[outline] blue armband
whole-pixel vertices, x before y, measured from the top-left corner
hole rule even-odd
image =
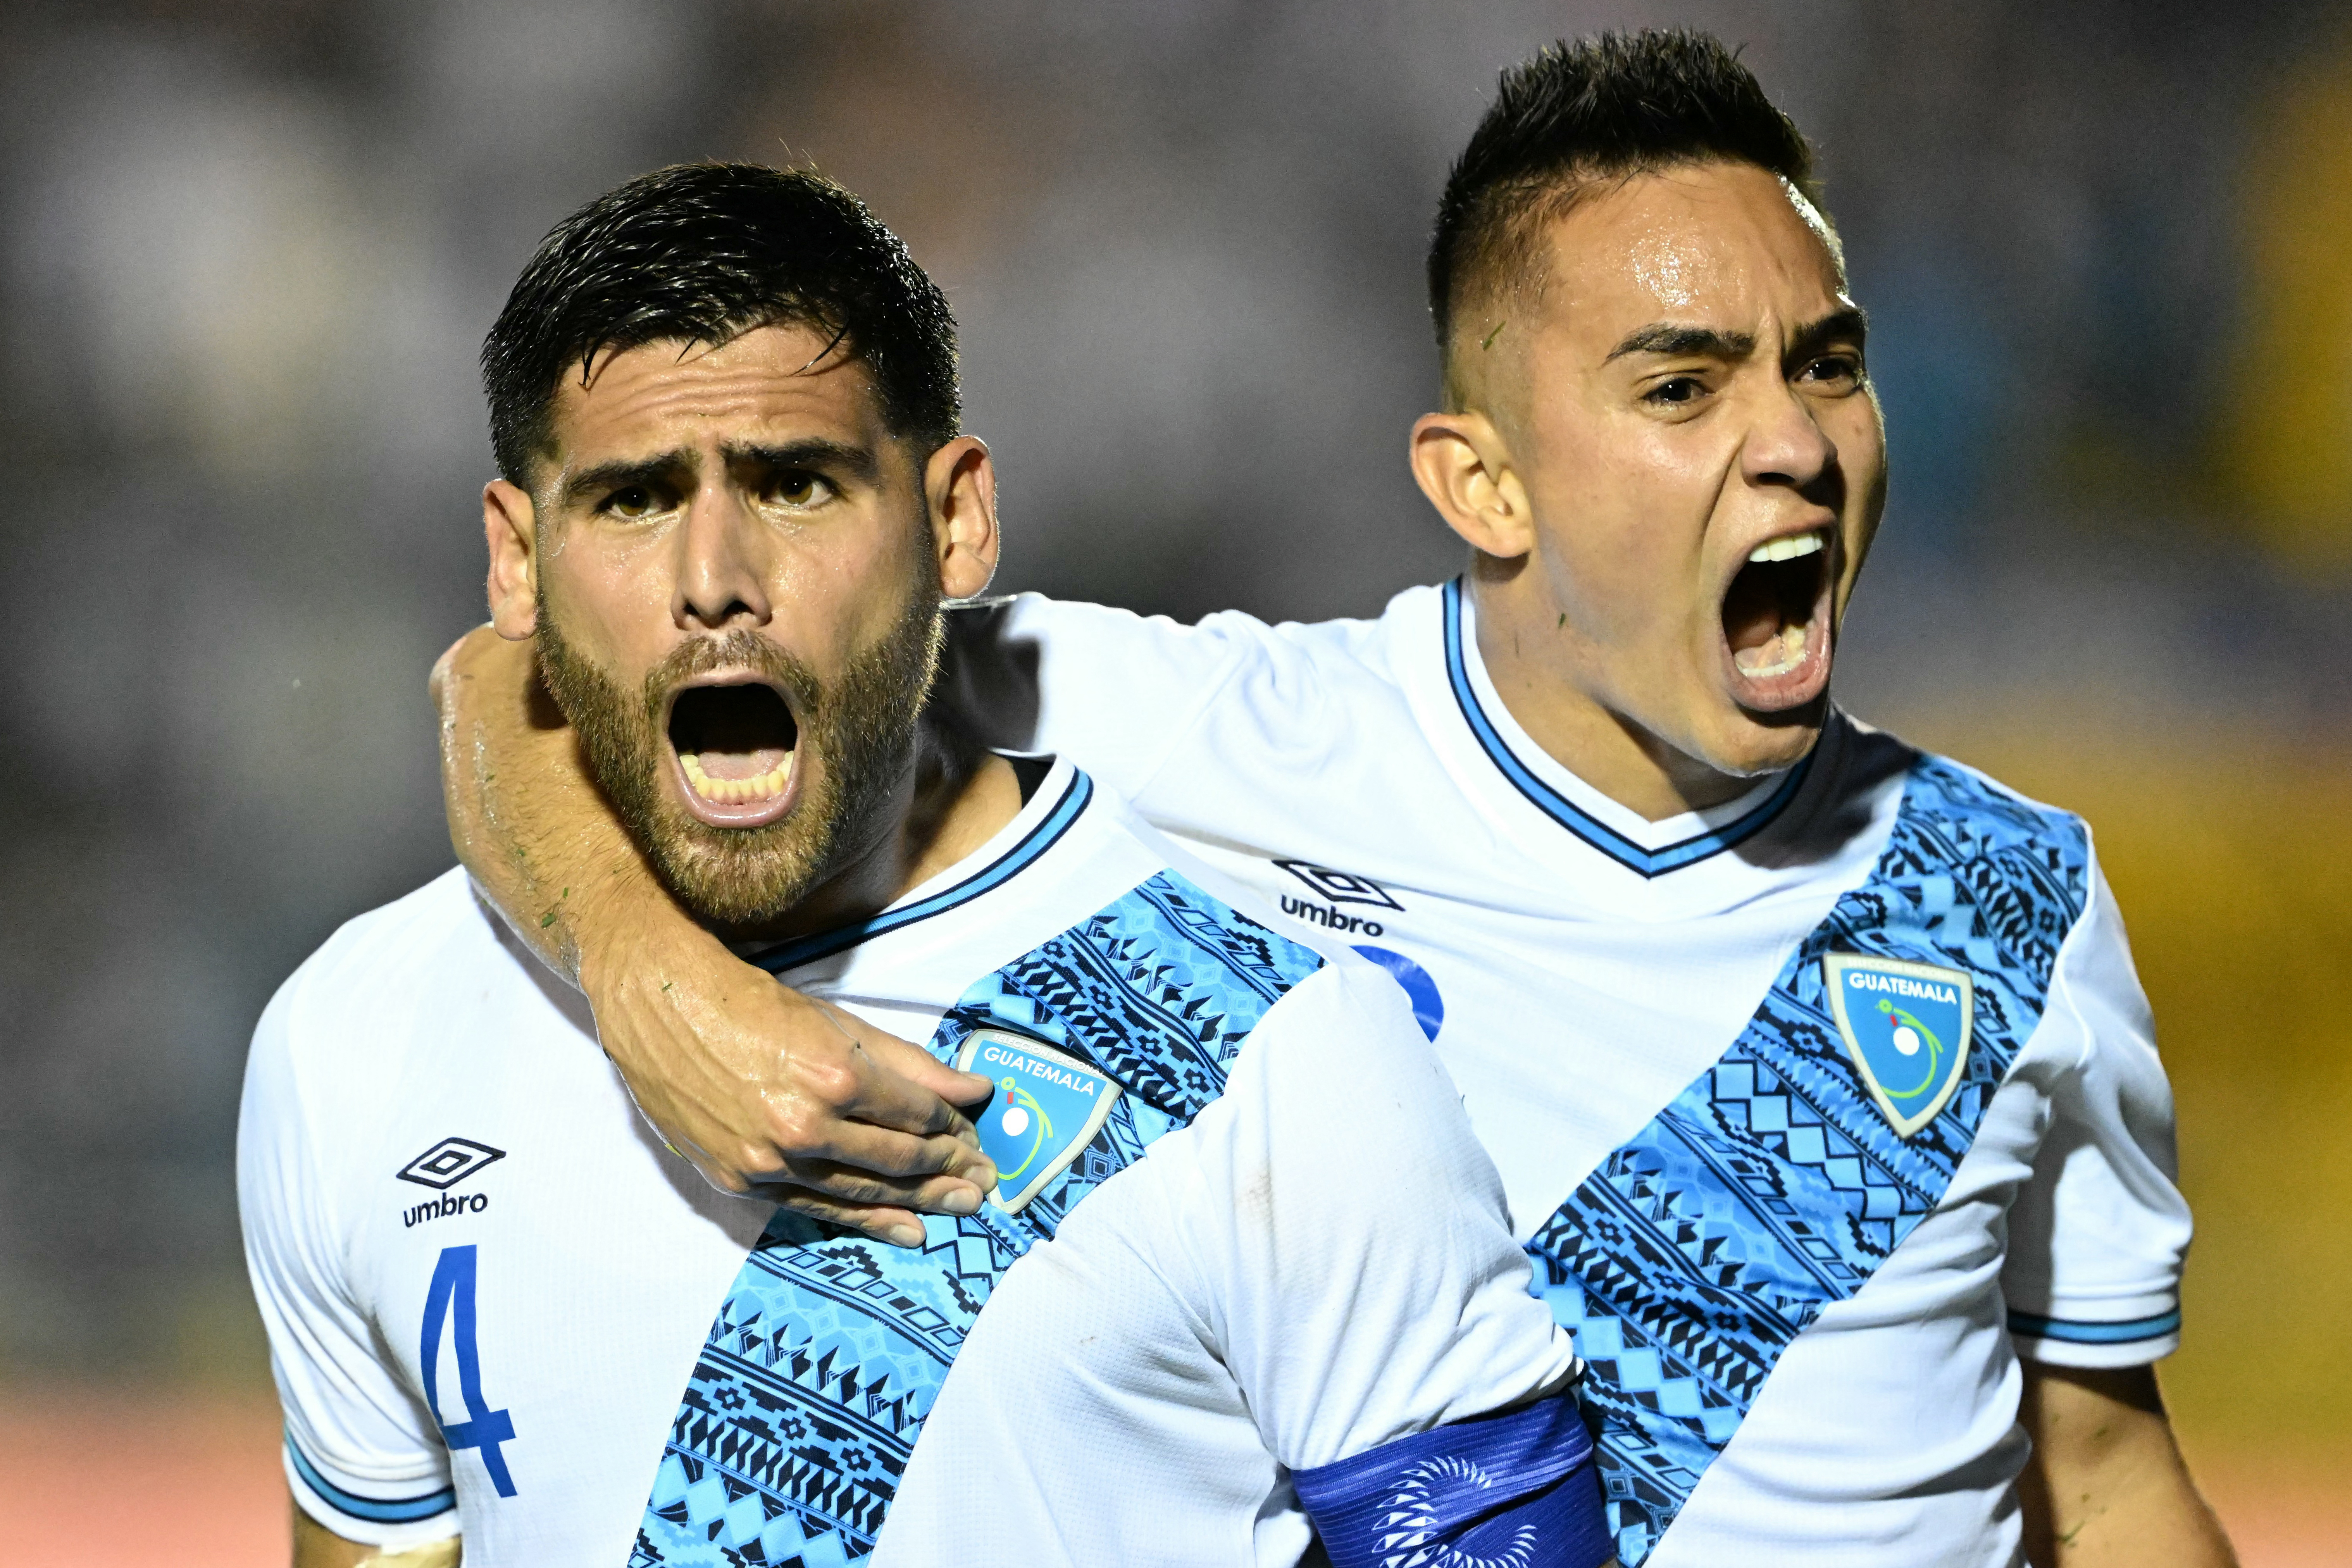
[[[1404,1564],[1507,1564],[1515,1568],[1596,1568],[1614,1555],[1590,1439],[1573,1396],[1561,1395],[1421,1433],[1328,1465],[1293,1472],[1295,1488],[1335,1568],[1401,1568]]]

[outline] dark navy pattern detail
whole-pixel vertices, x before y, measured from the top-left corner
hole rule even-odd
[[[2060,944],[2084,908],[2088,841],[2075,818],[2022,802],[1941,759],[1923,758],[1913,765],[1892,839],[1872,874],[1805,940],[1746,1029],[1713,1067],[1595,1171],[1529,1242],[1537,1285],[1592,1368],[1583,1387],[1619,1554],[1628,1567],[1643,1563],[1712,1459],[1731,1437],[1786,1347],[1828,1304],[1851,1297],[1939,1200],[1972,1142],[1988,1101],[2039,1021]],[[1974,1038],[1960,1082],[1943,1111],[1906,1142],[1895,1135],[1855,1072],[1831,1014],[1821,959],[1838,951],[1967,969],[1975,984]]]
[[[956,1353],[1004,1269],[1034,1243],[1050,1237],[1073,1205],[1216,1097],[1244,1039],[1276,1000],[1323,963],[1319,955],[1240,915],[1173,873],[1163,870],[1102,910],[976,983],[943,1019],[929,1047],[948,1061],[970,1034],[985,1026],[1026,1035],[1089,1062],[1126,1089],[1101,1130],[1068,1167],[1017,1214],[927,1218],[927,1245],[908,1252],[780,1210],[730,1288],[684,1395],[630,1561],[632,1565],[856,1564],[869,1552],[922,1424]]]
[[[2135,1343],[2166,1337],[2179,1331],[2183,1315],[2177,1308],[2160,1314],[2132,1321],[2113,1321],[2060,1319],[2012,1310],[2008,1313],[2008,1326],[2012,1336],[2087,1344]]]
[[[1586,812],[1535,775],[1510,749],[1479,703],[1469,676],[1462,633],[1461,586],[1459,578],[1447,582],[1443,590],[1444,658],[1451,689],[1466,723],[1493,764],[1533,805],[1589,846],[1647,879],[1698,863],[1736,846],[1770,824],[1795,796],[1811,767],[1811,754],[1790,770],[1764,802],[1733,822],[1654,850],[1647,849]]]

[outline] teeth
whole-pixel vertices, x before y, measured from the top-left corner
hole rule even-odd
[[[783,792],[791,774],[794,753],[788,753],[770,773],[751,778],[739,779],[713,778],[705,769],[698,753],[680,753],[680,763],[691,786],[701,798],[719,804],[738,804],[776,797]]]
[[[1754,648],[1741,651],[1734,656],[1735,664],[1744,675],[1753,678],[1771,678],[1790,673],[1801,665],[1808,641],[1808,631],[1804,626],[1787,626],[1775,637]]]
[[[1773,563],[1800,558],[1820,552],[1826,546],[1822,530],[1808,533],[1769,541],[1755,548],[1748,558],[1751,563]]]

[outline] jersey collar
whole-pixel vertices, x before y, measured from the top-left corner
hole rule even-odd
[[[1647,824],[1584,784],[1533,743],[1504,708],[1486,676],[1475,639],[1474,609],[1456,577],[1443,586],[1442,636],[1445,675],[1454,702],[1486,759],[1530,805],[1591,849],[1647,879],[1702,863],[1730,849],[1770,825],[1798,794],[1813,761],[1813,753],[1730,803],[1654,825]]]
[[[1087,773],[1062,760],[1022,810],[988,845],[893,905],[862,921],[782,943],[745,956],[747,962],[778,975],[961,907],[1005,884],[1056,845],[1085,812],[1096,791]]]

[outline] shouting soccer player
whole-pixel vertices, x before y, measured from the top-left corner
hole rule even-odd
[[[557,226],[523,273],[484,351],[499,478],[485,492],[494,626],[533,654],[596,779],[682,906],[769,971],[980,1076],[993,1191],[906,1250],[712,1189],[646,1131],[573,999],[474,900],[462,869],[344,928],[286,984],[257,1031],[239,1136],[242,1214],[283,1398],[300,1568],[339,1564],[458,1533],[467,1564],[1102,1563],[1292,1564],[1318,1534],[1339,1564],[1381,1562],[1406,1540],[1428,1554],[1591,1568],[1611,1554],[1567,1336],[1533,1296],[1499,1184],[1403,994],[1345,945],[1277,935],[1068,763],[1013,763],[923,719],[943,600],[986,585],[997,547],[989,455],[958,432],[953,327],[940,293],[853,197],[813,174],[708,163],[636,179]],[[1363,1179],[1366,1149],[1394,1180]]]
[[[1401,594],[1378,621],[1270,626],[1231,614],[1190,627],[1033,597],[967,613],[957,635],[961,711],[1003,746],[1076,756],[1214,865],[1391,971],[1441,1052],[1502,1177],[1542,1296],[1579,1341],[1614,1542],[1627,1564],[2225,1564],[2230,1550],[2180,1463],[2150,1366],[2175,1346],[2189,1213],[2174,1184],[2171,1102],[2120,921],[2083,823],[1845,717],[1829,696],[1840,621],[1884,505],[1884,437],[1837,237],[1815,198],[1808,143],[1712,38],[1666,32],[1558,47],[1510,72],[1448,181],[1429,258],[1444,403],[1412,428],[1411,464],[1435,510],[1472,548],[1459,581]],[[453,827],[464,855],[529,933],[576,967],[612,1051],[649,1113],[720,1184],[770,1183],[888,1236],[991,1170],[963,1150],[947,1082],[893,1079],[888,1041],[844,1045],[808,1002],[761,984],[666,904],[559,737],[519,725],[530,668],[477,632],[443,672]],[[1361,1179],[1397,1191],[1407,1180],[1367,1144]]]

